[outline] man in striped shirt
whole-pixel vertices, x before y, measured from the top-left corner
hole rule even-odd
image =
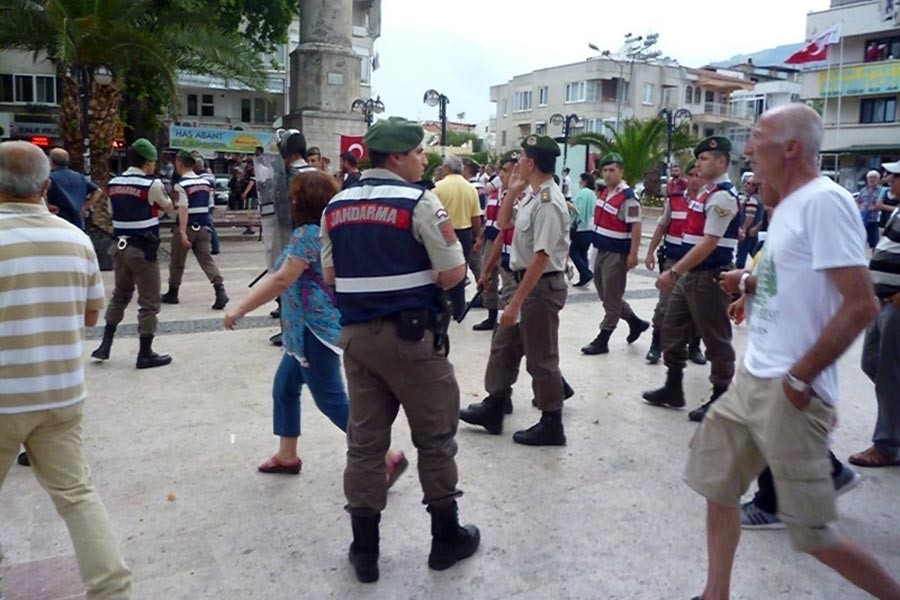
[[[70,223],[52,216],[41,202],[49,186],[49,161],[38,147],[26,142],[0,143],[0,333],[0,487],[5,479],[21,445],[26,447],[35,476],[49,493],[60,516],[66,521],[88,598],[130,598],[131,574],[121,555],[107,512],[93,487],[82,451],[81,433],[85,392],[83,357],[84,327],[96,324],[105,297],[96,256],[88,236]]]

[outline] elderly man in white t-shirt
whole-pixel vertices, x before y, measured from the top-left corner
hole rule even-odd
[[[734,283],[752,304],[753,318],[749,325],[749,344],[744,360],[730,389],[708,412],[693,441],[685,475],[685,482],[707,499],[707,530],[708,576],[702,600],[728,599],[732,566],[740,534],[740,498],[762,467],[769,464],[779,496],[778,510],[794,549],[810,554],[877,598],[900,598],[900,586],[869,553],[837,533],[835,497],[827,455],[830,432],[834,423],[838,388],[836,361],[877,313],[864,248],[864,232],[852,197],[841,187],[819,174],[817,164],[824,128],[819,114],[802,104],[792,104],[767,111],[756,124],[746,149],[756,176],[768,182],[781,198],[770,222],[765,249],[755,275],[743,272]]]

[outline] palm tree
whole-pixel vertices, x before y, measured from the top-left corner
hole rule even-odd
[[[0,49],[18,49],[32,52],[36,60],[43,58],[53,63],[63,86],[59,110],[59,122],[65,146],[72,158],[72,167],[82,168],[82,113],[79,74],[87,74],[90,87],[90,102],[87,115],[92,158],[90,176],[101,187],[110,179],[109,162],[118,126],[123,83],[130,73],[141,72],[155,78],[174,95],[177,72],[182,71],[226,76],[239,80],[255,89],[264,88],[259,57],[239,35],[211,26],[206,18],[191,11],[191,0],[171,0],[164,11],[154,0],[0,0]],[[109,231],[111,224],[105,202],[100,202],[95,215],[95,224]],[[108,81],[98,82],[96,76],[100,71],[108,74]]]
[[[596,133],[584,133],[573,137],[569,143],[574,145],[583,144],[598,148],[601,154],[616,152],[622,156],[625,181],[634,184],[645,179],[647,173],[657,167],[666,157],[666,122],[659,118],[642,121],[631,119],[624,122],[622,132],[617,132],[613,127],[606,124],[610,132],[609,136]],[[676,128],[672,138],[673,155],[694,145],[695,141],[691,138],[687,124],[683,122]]]

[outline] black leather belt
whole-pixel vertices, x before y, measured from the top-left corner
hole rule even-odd
[[[521,283],[521,282],[525,275],[526,271],[522,270],[523,271],[511,271],[512,275],[514,279],[517,283]],[[562,271],[555,271],[553,272],[549,272],[543,273],[540,277],[540,279],[544,279],[554,277],[562,274]]]

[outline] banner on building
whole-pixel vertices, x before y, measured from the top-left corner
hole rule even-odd
[[[274,141],[274,133],[217,129],[211,129],[177,126],[172,125],[169,129],[169,147],[177,149],[242,153],[253,153],[255,148],[259,146],[266,148]]]
[[[363,136],[355,136],[341,135],[340,140],[340,151],[342,154],[349,151],[356,155],[357,159],[368,158],[368,151]]]
[[[829,78],[827,72],[823,71],[819,72],[819,97],[830,97],[875,94],[896,94],[900,89],[900,62],[889,62],[847,67],[843,67],[842,76]]]

